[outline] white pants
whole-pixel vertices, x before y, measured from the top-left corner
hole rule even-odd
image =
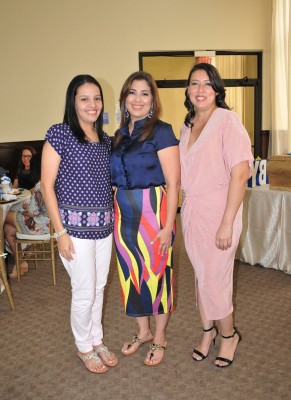
[[[76,345],[79,351],[83,353],[91,351],[94,346],[101,344],[103,338],[102,317],[104,290],[106,284],[109,271],[112,247],[112,233],[107,238],[98,240],[82,239],[71,237],[75,251],[74,259],[69,262],[65,259],[61,257],[63,263],[71,279],[72,294],[71,313],[71,325]]]

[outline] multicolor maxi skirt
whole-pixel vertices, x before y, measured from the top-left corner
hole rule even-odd
[[[122,294],[122,298],[126,314],[133,317],[155,315],[168,313],[173,310],[173,280],[172,247],[162,256],[158,254],[159,240],[151,244],[156,235],[163,226],[166,219],[166,195],[162,187],[151,187],[147,189],[122,190],[116,189],[114,202],[115,216],[114,235],[117,257],[117,261]],[[172,246],[174,241],[175,231],[172,233]]]

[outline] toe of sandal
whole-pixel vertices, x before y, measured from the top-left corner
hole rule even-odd
[[[102,361],[106,366],[113,367],[117,365],[118,361],[117,357],[116,356],[113,352],[109,351],[108,347],[106,345],[102,344],[101,346],[95,347],[95,353],[100,357]]]
[[[154,359],[155,351],[158,350],[162,350],[163,352],[165,351],[167,346],[166,344],[164,345],[152,343],[150,346],[150,355],[148,359],[148,357],[144,360],[144,364],[147,366],[155,366],[159,365],[162,361],[163,360],[163,356],[158,358],[156,358],[156,361],[152,361],[153,357]]]
[[[140,346],[144,344],[145,342],[136,335],[135,335],[130,342],[126,342],[123,347],[121,351],[123,355],[130,355],[134,353],[138,350]],[[130,350],[135,343],[137,344],[136,348],[131,351]]]
[[[94,352],[89,354],[84,355],[81,353],[77,353],[77,354],[79,358],[85,365],[88,371],[92,373],[101,374],[107,372],[108,370],[107,366],[103,363],[99,356]]]

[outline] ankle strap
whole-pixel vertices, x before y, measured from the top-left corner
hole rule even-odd
[[[214,329],[215,328],[214,324],[212,327],[208,329],[204,329],[203,327],[203,330],[204,332],[208,332]]]
[[[228,336],[223,336],[221,333],[221,337],[224,339],[229,339],[234,337],[237,332],[236,327],[232,328],[234,329],[234,331],[232,335]]]

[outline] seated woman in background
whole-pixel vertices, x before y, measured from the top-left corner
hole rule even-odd
[[[17,232],[25,234],[38,235],[49,233],[49,219],[47,215],[47,211],[43,200],[40,188],[41,164],[41,154],[35,154],[32,158],[30,164],[31,177],[34,182],[37,182],[35,186],[29,203],[23,203],[22,207],[23,211],[9,211],[4,224],[4,234],[15,259],[16,248],[14,240]],[[28,263],[24,260],[20,265],[20,274],[23,275],[28,271]],[[17,273],[16,266],[15,264],[9,278],[17,278]]]
[[[32,156],[36,154],[36,150],[31,146],[25,146],[22,150],[21,159],[20,159],[18,168],[16,176],[13,183],[13,188],[22,188],[30,190],[34,187],[36,182],[33,179],[31,175],[30,164]]]

